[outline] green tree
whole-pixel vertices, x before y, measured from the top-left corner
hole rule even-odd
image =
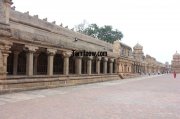
[[[99,32],[99,27],[95,24],[91,24],[85,29],[84,29],[83,33],[87,35],[91,36],[95,38],[98,38]]]
[[[78,25],[82,27],[77,28],[76,32],[77,31],[80,32],[98,39],[103,40],[108,42],[113,43],[114,41],[119,39],[120,41],[123,37],[123,35],[121,31],[117,30],[118,29],[113,30],[112,26],[108,25],[106,25],[102,27],[100,27],[96,24],[94,24],[86,25],[84,21],[84,24],[83,25],[81,24]],[[88,27],[85,27],[83,26],[87,26]]]

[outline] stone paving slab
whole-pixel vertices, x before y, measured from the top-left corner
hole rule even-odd
[[[127,79],[123,80],[116,80],[105,82],[95,83],[82,85],[66,87],[62,87],[49,89],[36,90],[28,91],[24,91],[16,93],[0,95],[0,103],[1,105],[9,103],[22,101],[38,98],[43,98],[49,96],[63,94],[65,94],[71,91],[82,90],[80,89],[97,88],[101,88],[105,86],[110,86],[122,84],[135,81],[142,80],[147,78],[149,79],[155,77],[157,77],[157,75],[153,76],[147,76],[136,78]]]
[[[0,105],[3,105],[7,103],[8,102],[6,102],[2,100],[0,100]]]
[[[180,77],[178,74],[176,79],[172,79],[172,75],[163,75],[161,76],[145,77],[129,79],[98,83],[77,86],[65,87],[50,89],[41,90],[27,91],[12,94],[0,95],[0,99],[5,99],[0,101],[0,119],[180,119]],[[8,101],[13,99],[16,101]]]

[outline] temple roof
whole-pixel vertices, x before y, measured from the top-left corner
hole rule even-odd
[[[180,54],[176,51],[177,52],[173,55],[173,59],[180,58]]]
[[[134,49],[143,49],[143,45],[142,47],[138,42],[133,48]]]

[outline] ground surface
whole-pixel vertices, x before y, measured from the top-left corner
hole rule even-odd
[[[149,76],[138,78],[129,79],[98,83],[60,88],[48,89],[42,90],[26,91],[18,93],[0,95],[0,119],[180,119],[180,73],[175,80],[171,75],[153,76]]]

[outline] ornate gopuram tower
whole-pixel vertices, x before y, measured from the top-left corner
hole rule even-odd
[[[180,54],[176,51],[177,52],[173,55],[172,64],[172,71],[175,71],[176,73],[180,73]]]

